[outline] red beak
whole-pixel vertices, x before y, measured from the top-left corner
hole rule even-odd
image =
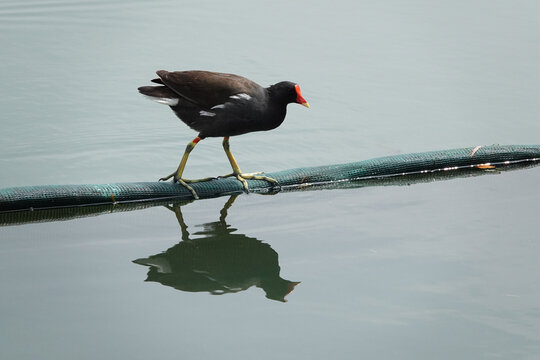
[[[297,96],[296,102],[308,108],[310,107],[308,103],[304,98],[301,93],[299,85],[295,85],[295,89]]]

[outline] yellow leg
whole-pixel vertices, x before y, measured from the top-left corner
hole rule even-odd
[[[272,178],[266,176],[262,176],[250,174],[243,174],[230,150],[229,137],[224,137],[223,142],[223,147],[229,161],[232,167],[233,173],[220,177],[228,177],[235,176],[238,180],[242,182],[244,188],[247,192],[249,191],[247,181],[245,180],[264,180],[269,182],[275,185],[279,185],[278,181]]]
[[[182,179],[182,175],[184,170],[190,153],[201,139],[201,138],[197,137],[190,142],[187,146],[183,156],[179,165],[176,171],[172,173],[165,177],[160,178],[159,181],[166,181],[172,177],[174,183],[178,182],[184,186],[189,190],[190,190],[193,195],[195,199],[200,199],[192,187],[188,185],[188,182],[194,182],[207,180],[208,179],[192,180]]]
[[[233,155],[230,150],[230,148],[229,137],[224,137],[223,143],[223,147],[226,154],[233,170],[234,175],[235,174],[241,174],[241,171]]]

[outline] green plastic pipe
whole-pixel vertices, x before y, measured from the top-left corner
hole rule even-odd
[[[397,155],[383,157],[351,163],[285,170],[264,174],[277,180],[281,186],[274,187],[266,181],[258,180],[247,180],[251,192],[275,192],[311,188],[355,187],[360,182],[375,184],[403,178],[429,178],[436,174],[444,174],[464,172],[481,172],[513,166],[536,164],[540,158],[540,145],[491,145],[466,148]],[[162,182],[137,182],[127,183],[68,185],[50,185],[15,187],[0,189],[0,212],[5,212],[76,207],[94,205],[135,203],[171,200],[180,201],[193,199],[192,193],[182,185]],[[190,184],[201,199],[211,198],[243,192],[242,184],[234,178],[217,178],[207,181]]]

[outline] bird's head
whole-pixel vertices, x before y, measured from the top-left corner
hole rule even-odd
[[[271,94],[275,97],[285,102],[286,104],[291,103],[297,103],[304,106],[308,108],[310,107],[308,103],[302,95],[299,85],[288,81],[284,81],[271,86],[268,89]]]

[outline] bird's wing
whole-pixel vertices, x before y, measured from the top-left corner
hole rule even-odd
[[[157,74],[163,83],[165,85],[183,98],[204,108],[209,109],[218,105],[223,104],[230,100],[230,97],[235,95],[244,94],[250,97],[256,96],[262,91],[262,87],[250,80],[237,75],[204,71],[185,71],[169,72],[161,69]]]

